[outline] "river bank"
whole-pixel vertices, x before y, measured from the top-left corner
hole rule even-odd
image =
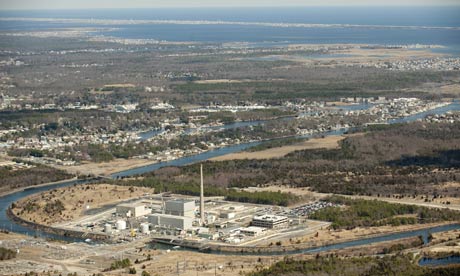
[[[210,159],[214,157],[220,156],[240,151],[259,144],[261,142],[250,142],[250,143],[234,145],[207,151],[203,153],[177,159],[171,161],[153,164],[126,170],[109,175],[113,178],[133,176],[152,171],[168,166],[182,166]],[[32,191],[20,191],[1,197],[0,204],[0,225],[10,225],[12,230],[23,234],[29,230],[19,225],[13,225],[11,220],[5,215],[8,208],[12,203],[24,197],[37,192],[46,191],[61,186],[85,183],[89,182],[90,180],[76,180],[67,182],[59,184],[51,185]],[[441,114],[453,110],[457,110],[460,106],[456,101],[450,105],[430,111],[430,114]],[[347,129],[340,129],[322,133],[323,136],[337,135],[341,135],[345,133]],[[417,119],[427,113],[423,113],[407,117],[403,119],[409,122]]]
[[[118,173],[126,170],[133,169],[159,163],[155,160],[143,159],[130,158],[132,159],[118,159],[108,162],[99,163],[93,162],[85,162],[79,165],[71,166],[51,165],[55,168],[63,170],[73,174],[80,174],[104,176],[109,176],[112,174]]]
[[[6,196],[12,194],[22,191],[27,190],[31,190],[36,188],[45,187],[53,185],[65,183],[71,181],[78,180],[77,176],[73,178],[64,180],[53,182],[46,183],[42,184],[34,185],[29,186],[15,189],[9,191],[3,192],[0,193],[0,197]]]
[[[103,234],[99,233],[95,233],[80,231],[71,230],[53,227],[35,223],[28,221],[16,215],[12,212],[11,208],[7,208],[6,214],[10,220],[23,226],[30,228],[31,233],[36,233],[37,230],[45,232],[49,234],[61,236],[68,238],[74,241],[80,241],[88,239],[90,240],[99,241],[110,242],[111,240],[110,236]]]
[[[214,254],[235,255],[276,255],[312,253],[317,253],[330,250],[343,249],[348,247],[366,245],[379,242],[386,242],[401,239],[421,236],[425,243],[428,241],[428,236],[434,233],[460,228],[460,223],[445,222],[443,223],[424,225],[418,225],[415,227],[403,230],[380,234],[371,235],[364,237],[349,239],[344,239],[339,241],[329,242],[325,242],[321,244],[316,244],[308,243],[285,246],[242,246],[220,245],[209,243],[205,245],[199,242],[194,242],[183,240],[176,240],[168,238],[154,238],[151,243],[160,243],[171,247],[178,246],[192,250],[201,252]]]

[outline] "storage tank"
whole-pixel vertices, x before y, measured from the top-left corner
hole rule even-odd
[[[149,224],[147,223],[142,223],[140,224],[141,232],[141,233],[145,234],[149,234]]]
[[[119,230],[125,230],[126,228],[126,221],[122,220],[118,220],[116,223],[116,228]]]
[[[104,227],[104,232],[109,234],[112,233],[112,225],[110,224],[105,224]]]

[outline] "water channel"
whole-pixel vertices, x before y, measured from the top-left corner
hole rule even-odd
[[[91,182],[91,180],[72,180],[54,184],[29,188],[0,197],[0,227],[9,231],[29,235],[62,240],[73,242],[82,242],[82,239],[66,237],[34,230],[20,225],[12,221],[7,217],[6,212],[7,208],[14,202],[33,194],[63,187]],[[241,151],[261,143],[257,142],[244,143],[221,148],[205,152],[197,155],[185,157],[174,160],[132,169],[116,173],[111,175],[113,178],[136,175],[156,170],[168,166],[183,166],[202,161],[215,157],[227,154]],[[354,246],[383,241],[389,241],[404,238],[424,235],[429,232],[433,233],[456,229],[460,229],[460,225],[456,224],[422,230],[412,231],[401,233],[396,233],[378,237],[368,238],[310,249],[302,251],[301,253],[311,253]],[[457,101],[449,105],[411,116],[390,121],[388,123],[395,123],[410,122],[424,117],[429,114],[443,114],[449,111],[460,111],[460,103]],[[255,121],[253,122],[239,122],[226,126],[226,128],[233,128],[251,125],[258,125],[264,123],[263,121]],[[341,129],[315,134],[324,136],[333,135],[339,135],[345,133],[348,129]],[[301,137],[309,138],[313,135],[303,135]]]
[[[418,264],[421,266],[445,266],[453,264],[459,264],[460,262],[460,256],[456,255],[452,255],[454,256],[450,256],[441,258],[427,258],[425,257],[420,259]]]

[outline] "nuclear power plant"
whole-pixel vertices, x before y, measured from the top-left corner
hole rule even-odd
[[[92,232],[100,232],[110,236],[115,240],[135,239],[139,237],[150,237],[154,240],[172,241],[178,239],[189,244],[199,244],[208,243],[237,245],[243,242],[247,246],[261,238],[274,236],[278,237],[287,236],[291,237],[297,235],[290,232],[291,227],[297,233],[307,229],[306,218],[295,214],[289,208],[276,206],[256,204],[230,202],[224,197],[204,197],[205,192],[204,181],[203,164],[200,164],[200,186],[199,195],[193,196],[175,195],[170,193],[152,194],[147,194],[137,199],[121,202],[111,210],[98,214],[94,214],[92,218],[85,218],[85,223],[77,222],[72,227],[79,230],[84,230],[90,227]]]

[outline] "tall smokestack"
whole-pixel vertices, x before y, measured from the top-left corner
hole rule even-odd
[[[201,177],[200,194],[200,221],[201,225],[204,225],[205,221],[204,208],[204,193],[203,176],[203,166],[201,163],[200,168]]]

